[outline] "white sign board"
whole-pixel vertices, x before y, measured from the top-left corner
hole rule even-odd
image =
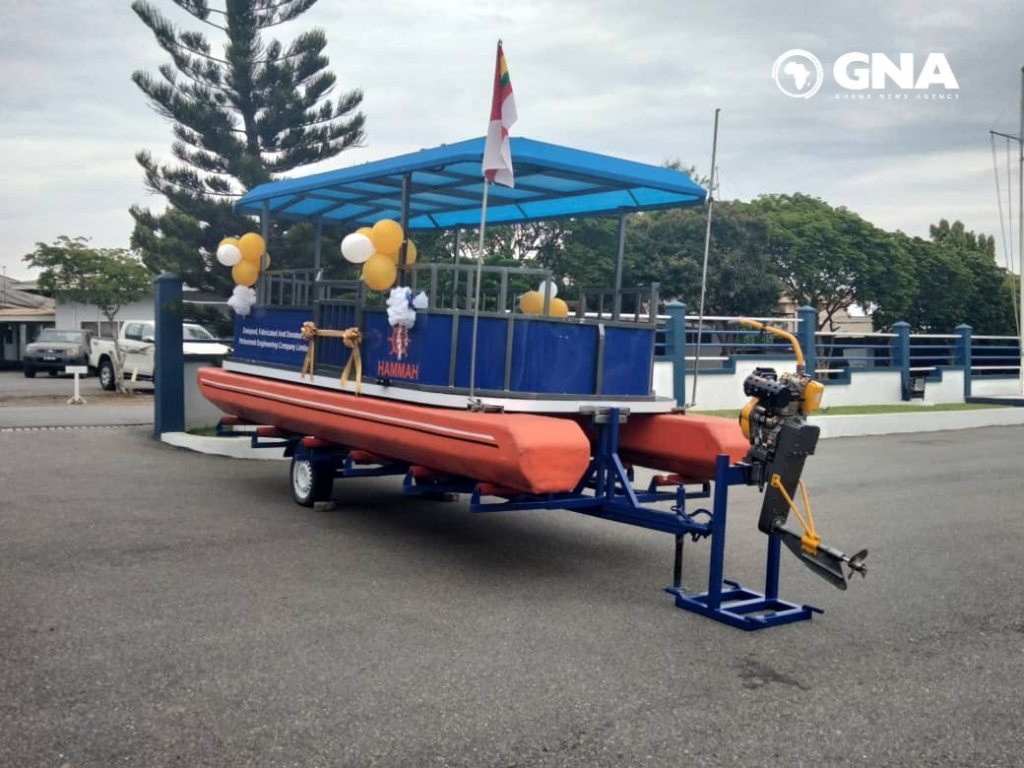
[[[88,375],[88,366],[65,366],[65,373],[72,374],[79,374]]]

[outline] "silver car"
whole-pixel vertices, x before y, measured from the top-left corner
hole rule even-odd
[[[32,378],[40,371],[46,371],[51,377],[63,372],[67,365],[88,365],[91,342],[91,333],[83,330],[63,330],[50,328],[42,330],[36,340],[26,346],[22,358],[23,370],[25,378]]]

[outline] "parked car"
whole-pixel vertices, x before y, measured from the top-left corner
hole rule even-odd
[[[124,359],[124,376],[134,376],[138,380],[152,380],[154,371],[155,325],[153,321],[139,321],[129,320],[122,324],[118,340]],[[221,343],[204,327],[193,323],[183,323],[183,353],[191,354],[227,355],[231,353],[231,348]],[[97,372],[102,387],[107,390],[114,390],[116,386],[114,366],[115,345],[113,339],[94,338],[92,342],[89,363]]]
[[[71,365],[88,365],[92,339],[92,334],[87,331],[75,329],[67,330],[48,328],[42,330],[36,340],[25,347],[22,358],[24,377],[34,378],[37,372],[45,371],[52,377],[63,372],[65,367]]]

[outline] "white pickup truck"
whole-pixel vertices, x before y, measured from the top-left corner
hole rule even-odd
[[[152,380],[154,368],[155,334],[155,322],[130,320],[122,323],[118,341],[123,359],[123,375],[127,378],[132,377],[143,380]],[[113,339],[92,338],[89,364],[98,374],[101,386],[107,391],[116,389],[115,358],[115,344]],[[216,338],[205,328],[197,324],[183,323],[183,350],[185,354],[227,355],[231,353],[230,347],[216,342]]]

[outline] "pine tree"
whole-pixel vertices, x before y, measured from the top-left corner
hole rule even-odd
[[[230,288],[230,274],[212,258],[221,238],[259,228],[255,220],[232,213],[232,200],[254,186],[294,169],[331,158],[363,141],[365,117],[358,109],[364,94],[356,88],[331,99],[337,78],[328,68],[325,33],[319,28],[300,33],[287,47],[276,39],[264,40],[263,30],[292,21],[314,5],[318,0],[224,0],[223,8],[215,8],[206,0],[171,0],[179,7],[224,38],[215,45],[201,32],[179,29],[148,1],[135,0],[131,6],[172,60],[158,68],[158,75],[138,70],[131,76],[154,110],[173,125],[175,164],[161,164],[146,150],[135,154],[144,171],[146,190],[165,197],[171,205],[161,213],[134,205],[130,211],[136,223],[131,242],[150,269],[176,271],[191,285],[218,291]],[[280,228],[272,232],[274,265],[288,265],[299,251],[308,251],[308,227],[292,227],[286,236]]]

